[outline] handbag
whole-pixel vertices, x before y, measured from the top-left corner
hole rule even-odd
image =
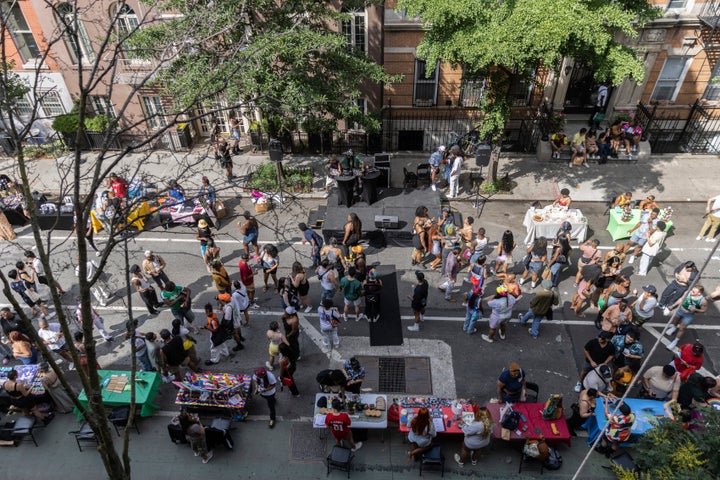
[[[542,280],[547,280],[551,279],[552,275],[552,273],[549,267],[547,266],[546,265],[542,273]]]
[[[542,418],[545,420],[555,420],[559,419],[563,416],[562,395],[558,394],[551,394],[548,399],[542,411]]]
[[[35,291],[30,289],[26,289],[25,292],[26,296],[33,302],[36,303],[40,301],[41,299],[40,295],[36,292]]]
[[[219,200],[217,200],[214,205],[215,214],[218,219],[226,218],[227,214],[227,210],[225,207],[223,202]]]
[[[185,339],[183,342],[183,347],[185,351],[190,350],[193,346],[193,342],[189,339]]]
[[[469,261],[472,256],[472,251],[469,249],[471,248],[467,248],[463,250],[461,254],[461,259],[466,262]]]
[[[501,427],[508,430],[513,431],[517,429],[519,425],[521,417],[519,412],[512,410],[508,412],[503,418],[501,422]]]

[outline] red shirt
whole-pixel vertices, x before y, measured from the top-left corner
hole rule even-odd
[[[676,356],[674,359],[674,363],[676,370],[680,375],[681,381],[685,382],[692,373],[701,368],[704,360],[703,355],[697,356],[692,353],[693,344],[688,344],[690,343],[679,346],[680,354],[680,359]]]
[[[117,178],[111,182],[111,187],[116,198],[125,198],[127,195],[127,184],[123,179]]]
[[[350,431],[351,420],[347,413],[342,413],[336,414],[334,413],[328,413],[326,416],[325,423],[326,427],[330,429],[333,436],[337,439],[341,439],[348,435]]]
[[[247,286],[253,285],[254,281],[254,276],[252,268],[245,262],[241,260],[238,265],[239,267],[240,278],[243,284]]]

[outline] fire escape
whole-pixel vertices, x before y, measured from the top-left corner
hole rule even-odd
[[[702,10],[698,17],[702,25],[701,37],[703,42],[707,57],[710,64],[711,70],[714,70],[720,57],[720,0],[706,0]]]

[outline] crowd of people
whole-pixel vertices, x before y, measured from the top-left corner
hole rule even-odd
[[[631,160],[636,153],[643,133],[642,127],[634,120],[625,121],[618,119],[602,131],[592,128],[588,129],[583,126],[570,140],[562,128],[550,136],[550,143],[552,154],[552,158],[559,159],[563,153],[570,150],[571,156],[568,166],[572,167],[581,165],[588,168],[587,159],[597,159],[601,163],[606,163],[608,157],[617,158],[620,151],[624,149],[628,159]]]

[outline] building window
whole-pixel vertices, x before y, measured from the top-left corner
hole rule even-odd
[[[90,98],[93,108],[95,115],[104,115],[111,119],[116,117],[114,109],[109,96],[99,95],[91,95]]]
[[[707,86],[702,98],[707,100],[714,101],[720,101],[720,61],[717,62],[714,68]]]
[[[39,101],[47,117],[53,117],[67,113],[61,99],[60,94],[55,90],[50,90],[48,91],[40,92]]]
[[[527,75],[515,74],[512,77],[509,88],[509,95],[512,102],[512,106],[520,107],[529,105],[533,90],[536,71],[532,69],[527,72]]]
[[[27,118],[32,116],[34,112],[34,106],[30,99],[28,95],[24,95],[16,100],[16,112],[19,118]]]
[[[57,6],[57,12],[60,17],[60,22],[64,38],[71,56],[73,62],[91,63],[96,59],[86,30],[83,23],[77,14],[74,7],[66,2]]]
[[[40,56],[40,52],[31,30],[28,25],[19,4],[16,0],[10,6],[7,1],[0,3],[0,11],[3,17],[7,18],[7,27],[19,53],[24,63],[26,63]]]
[[[666,59],[661,72],[655,84],[651,99],[661,101],[674,101],[680,88],[690,62],[690,58],[680,57],[670,57]]]
[[[352,17],[348,20],[343,20],[341,26],[342,34],[345,36],[348,47],[356,49],[364,53],[366,52],[366,41],[367,37],[366,30],[366,15],[364,11],[346,11],[345,13]]]
[[[434,66],[434,70],[429,71],[426,62],[416,58],[415,63],[414,90],[413,105],[420,107],[427,107],[436,105],[437,101],[437,88],[439,72],[439,62]]]
[[[139,28],[139,22],[137,16],[132,8],[129,5],[125,4],[121,7],[119,12],[115,11],[117,17],[118,41],[123,42]],[[122,42],[122,47],[127,57],[132,59],[138,57]],[[117,4],[114,8],[117,9]]]
[[[149,128],[154,130],[166,126],[167,124],[161,98],[158,96],[153,96],[151,97],[142,97],[143,106],[145,111],[146,119]]]
[[[668,10],[673,9],[682,9],[686,8],[687,0],[670,0],[667,7]]]
[[[463,107],[478,107],[481,101],[483,100],[485,93],[487,78],[486,72],[475,73],[468,70],[467,67],[463,67],[462,77],[461,82],[459,100],[458,104]]]

